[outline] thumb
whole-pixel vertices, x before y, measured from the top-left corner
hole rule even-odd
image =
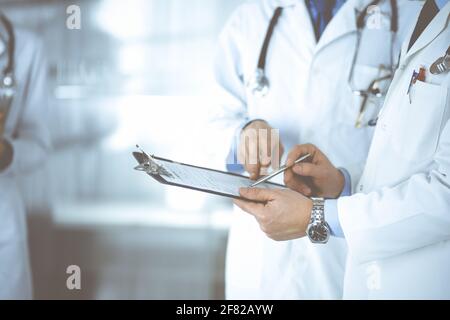
[[[240,188],[239,191],[240,195],[244,198],[255,201],[261,202],[265,202],[269,201],[273,199],[273,191],[267,190],[269,189],[255,188]]]

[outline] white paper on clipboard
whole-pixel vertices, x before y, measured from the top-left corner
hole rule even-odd
[[[241,198],[239,194],[239,188],[244,187],[249,187],[253,181],[244,176],[217,170],[190,165],[171,161],[171,160],[146,155],[144,152],[140,153],[135,152],[133,155],[139,163],[137,170],[144,171],[157,180],[162,183],[191,189],[234,198]],[[258,188],[276,189],[285,188],[283,185],[267,182],[258,185]],[[153,167],[153,171],[145,168],[145,161],[149,161],[147,168]]]

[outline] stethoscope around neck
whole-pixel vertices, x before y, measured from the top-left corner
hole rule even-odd
[[[1,70],[0,87],[0,111],[7,115],[13,99],[15,92],[14,64],[15,39],[13,28],[11,22],[0,12],[0,21],[6,31],[7,39],[3,39],[6,43],[6,49],[7,59],[5,67]]]
[[[277,7],[274,12],[269,24],[259,56],[257,67],[252,78],[251,77],[247,85],[248,87],[255,96],[264,97],[268,93],[270,88],[270,84],[268,79],[265,73],[266,61],[267,54],[269,46],[273,33],[275,27],[282,13],[283,9],[282,7]]]
[[[357,17],[356,23],[357,31],[356,45],[348,78],[348,83],[350,88],[355,96],[360,96],[362,99],[359,109],[358,115],[355,124],[356,129],[365,126],[376,126],[378,120],[379,114],[375,117],[367,121],[364,121],[364,117],[369,98],[371,97],[382,98],[386,94],[381,91],[381,83],[393,80],[392,79],[396,68],[394,61],[394,48],[395,38],[398,31],[398,9],[396,0],[390,0],[391,13],[390,26],[391,37],[390,46],[390,61],[389,66],[383,66],[381,67],[386,73],[371,81],[368,87],[364,89],[357,89],[354,83],[354,71],[359,52],[363,29],[364,29],[366,23],[365,21],[370,8],[378,5],[383,0],[373,0],[361,11]]]
[[[398,28],[398,9],[396,0],[390,0],[391,12],[390,28],[391,32],[390,64],[389,73],[373,80],[368,88],[363,90],[356,89],[354,83],[354,71],[359,52],[362,34],[364,28],[366,23],[366,18],[370,8],[378,5],[383,0],[373,0],[357,15],[356,22],[357,34],[356,45],[348,78],[348,83],[351,88],[353,93],[363,97],[359,111],[358,117],[355,126],[360,128],[362,125],[361,119],[362,119],[370,96],[380,97],[383,96],[379,86],[381,82],[391,80],[395,69],[394,62],[394,43]],[[250,90],[252,94],[258,97],[263,97],[270,91],[270,83],[266,73],[266,62],[269,45],[276,25],[283,11],[283,7],[277,7],[270,21],[259,56],[257,67],[253,75],[247,83],[247,86]],[[377,117],[368,121],[367,125],[372,126],[376,125]]]

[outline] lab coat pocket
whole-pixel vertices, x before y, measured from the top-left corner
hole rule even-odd
[[[441,130],[447,97],[447,88],[443,86],[418,81],[410,88],[410,93],[401,100],[400,109],[396,115],[396,119],[392,124],[392,134],[391,138],[392,144],[396,152],[399,157],[406,160],[411,163],[419,163],[430,160],[436,150]]]

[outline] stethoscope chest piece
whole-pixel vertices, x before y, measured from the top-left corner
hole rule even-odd
[[[8,75],[4,75],[0,82],[0,99],[9,99],[9,100],[13,98],[15,91],[15,83],[14,78],[12,74],[6,74]]]
[[[251,90],[252,94],[258,97],[262,97],[266,96],[269,91],[270,86],[268,78],[267,78],[263,69],[259,68],[255,70],[253,77],[249,79],[248,85],[247,83],[249,89]]]
[[[13,88],[14,86],[14,79],[12,74],[7,74],[3,77],[1,85],[5,88]]]

